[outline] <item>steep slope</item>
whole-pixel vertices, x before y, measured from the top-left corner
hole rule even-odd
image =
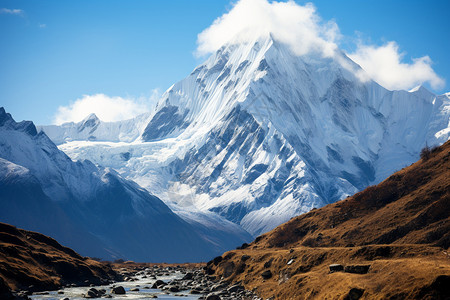
[[[54,237],[83,254],[110,259],[122,257],[139,261],[166,261],[171,262],[202,261],[249,239],[244,230],[225,231],[221,227],[215,231],[225,236],[223,241],[211,241],[201,225],[193,226],[186,222],[171,211],[162,201],[134,183],[124,179],[113,170],[96,166],[89,161],[80,161],[74,162],[56,147],[43,132],[38,133],[32,122],[16,122],[0,107],[0,219],[31,230],[38,230]]]
[[[409,91],[389,91],[370,80],[362,81],[358,76],[363,70],[338,50],[333,57],[324,57],[316,52],[297,57],[286,45],[268,37],[249,43],[225,45],[184,79],[171,87],[162,97],[148,123],[138,130],[143,135],[131,143],[100,142],[68,142],[59,147],[74,159],[86,158],[103,165],[112,167],[166,201],[189,210],[212,211],[241,226],[255,236],[267,231],[297,215],[339,200],[381,180],[417,159],[421,148],[427,143],[431,145],[442,144],[449,139],[450,100],[448,94],[437,96],[422,87]]]
[[[33,286],[32,291],[46,290],[50,290],[58,288],[68,284],[84,284],[86,279],[91,283],[98,284],[107,283],[113,280],[119,280],[120,276],[107,265],[79,255],[71,249],[63,246],[53,239],[39,233],[23,230],[4,223],[0,223],[0,281],[4,281],[12,290],[28,290],[29,286]]]
[[[309,298],[326,299],[446,299],[450,296],[448,288],[450,281],[450,263],[448,251],[450,244],[450,141],[438,148],[424,152],[420,161],[394,174],[384,181],[346,199],[299,216],[261,236],[242,250],[231,251],[209,263],[208,272],[235,281],[242,281],[248,289],[257,288],[264,298],[273,297],[277,299],[304,299]],[[340,264],[342,269],[338,266],[329,265]]]

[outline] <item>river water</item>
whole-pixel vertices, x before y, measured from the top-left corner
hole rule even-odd
[[[198,299],[201,295],[193,295],[189,294],[189,290],[177,293],[166,294],[168,293],[159,289],[151,289],[151,287],[156,280],[156,279],[142,278],[143,275],[139,276],[135,276],[136,281],[128,282],[118,282],[110,285],[98,286],[93,286],[98,290],[105,289],[107,295],[111,295],[113,299],[151,299],[153,295],[157,296],[157,299],[173,300],[175,299],[179,300],[181,299],[194,300]],[[91,287],[73,287],[69,288],[65,288],[55,291],[49,291],[47,295],[34,295],[28,296],[32,299],[60,300],[67,298],[71,300],[85,300],[84,296]],[[167,276],[160,276],[158,279],[168,282],[174,279],[180,279],[185,275],[177,271],[174,273]],[[127,294],[123,295],[118,295],[110,294],[111,288],[114,286],[123,286]],[[139,291],[130,291],[130,290],[138,287]],[[64,294],[57,294],[62,291]]]

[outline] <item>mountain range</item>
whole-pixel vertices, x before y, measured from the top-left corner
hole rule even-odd
[[[192,218],[187,221],[176,214],[158,198],[131,181],[124,178],[111,168],[98,166],[87,160],[73,161],[57,147],[44,132],[38,132],[32,121],[17,122],[0,107],[0,220],[26,229],[38,231],[55,238],[65,245],[73,248],[82,254],[105,259],[113,259],[124,258],[139,261],[159,261],[175,262],[200,261],[247,241],[250,237],[246,232],[233,223],[215,217],[214,227],[208,227]],[[203,219],[214,218],[204,214]]]
[[[392,173],[417,160],[420,150],[426,145],[440,145],[449,139],[450,94],[436,95],[421,86],[409,91],[389,91],[369,78],[360,67],[339,50],[332,57],[312,52],[299,57],[286,45],[269,36],[252,42],[228,44],[222,47],[184,79],[170,87],[162,96],[155,109],[130,120],[115,122],[103,122],[92,114],[81,122],[38,127],[70,157],[75,160],[87,159],[96,164],[114,169],[123,177],[135,182],[161,199],[179,216],[191,216],[198,213],[223,217],[255,236],[268,231],[295,216],[344,198],[381,181]]]

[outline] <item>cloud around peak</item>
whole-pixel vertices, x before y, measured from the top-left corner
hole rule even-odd
[[[288,45],[293,52],[299,56],[314,52],[326,57],[331,57],[335,55],[341,35],[338,25],[333,21],[324,22],[318,14],[314,5],[310,3],[303,5],[298,4],[294,1],[281,2],[264,0],[239,0],[233,6],[230,11],[218,18],[207,28],[198,35],[196,54],[205,55],[216,51],[225,45],[252,42],[271,35],[278,41]],[[390,42],[380,46],[365,44],[359,42],[354,52],[347,54],[350,58],[361,66],[365,72],[359,72],[341,60],[343,67],[355,72],[361,80],[373,79],[386,88],[391,90],[404,89],[408,90],[420,84],[429,83],[434,90],[444,87],[445,81],[434,72],[432,62],[429,56],[412,59],[412,62],[404,62],[405,54],[399,50],[397,42]]]
[[[354,52],[347,55],[361,66],[370,77],[384,87],[391,90],[403,89],[407,90],[424,83],[428,82],[434,90],[441,88],[445,85],[445,81],[435,73],[432,67],[432,61],[429,56],[425,56],[418,58],[413,58],[411,63],[407,63],[403,62],[406,53],[400,52],[399,47],[396,42],[391,41],[381,46],[367,45],[360,43]]]
[[[301,55],[306,54],[312,51],[318,51],[326,56],[331,56],[337,47],[336,42],[340,34],[336,23],[331,21],[324,24],[316,12],[316,8],[312,4],[300,5],[293,1],[283,2],[269,2],[266,0],[241,0],[234,4],[233,8],[227,13],[215,20],[212,25],[198,35],[198,42],[197,54],[202,55],[214,52],[224,45],[228,44],[248,42],[252,42],[262,37],[266,37],[270,34],[279,41],[288,44],[297,55]]]

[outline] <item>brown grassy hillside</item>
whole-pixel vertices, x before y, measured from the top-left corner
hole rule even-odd
[[[110,280],[119,279],[117,273],[112,270],[110,266],[104,264],[85,257],[81,256],[69,248],[62,246],[53,239],[39,233],[23,230],[4,223],[0,223],[0,287],[3,280],[12,290],[49,290],[58,288],[63,285],[70,284],[78,284],[91,283],[100,284]]]
[[[396,173],[381,183],[346,199],[297,217],[258,238],[245,249],[231,251],[209,263],[208,271],[229,280],[240,281],[249,289],[256,289],[263,298],[291,299],[450,299],[450,258],[448,251],[450,244],[450,141],[442,146],[429,152],[418,162]],[[346,270],[335,272],[330,272],[329,264],[341,264]],[[368,270],[365,274],[349,273],[353,271],[363,270],[365,265]]]

